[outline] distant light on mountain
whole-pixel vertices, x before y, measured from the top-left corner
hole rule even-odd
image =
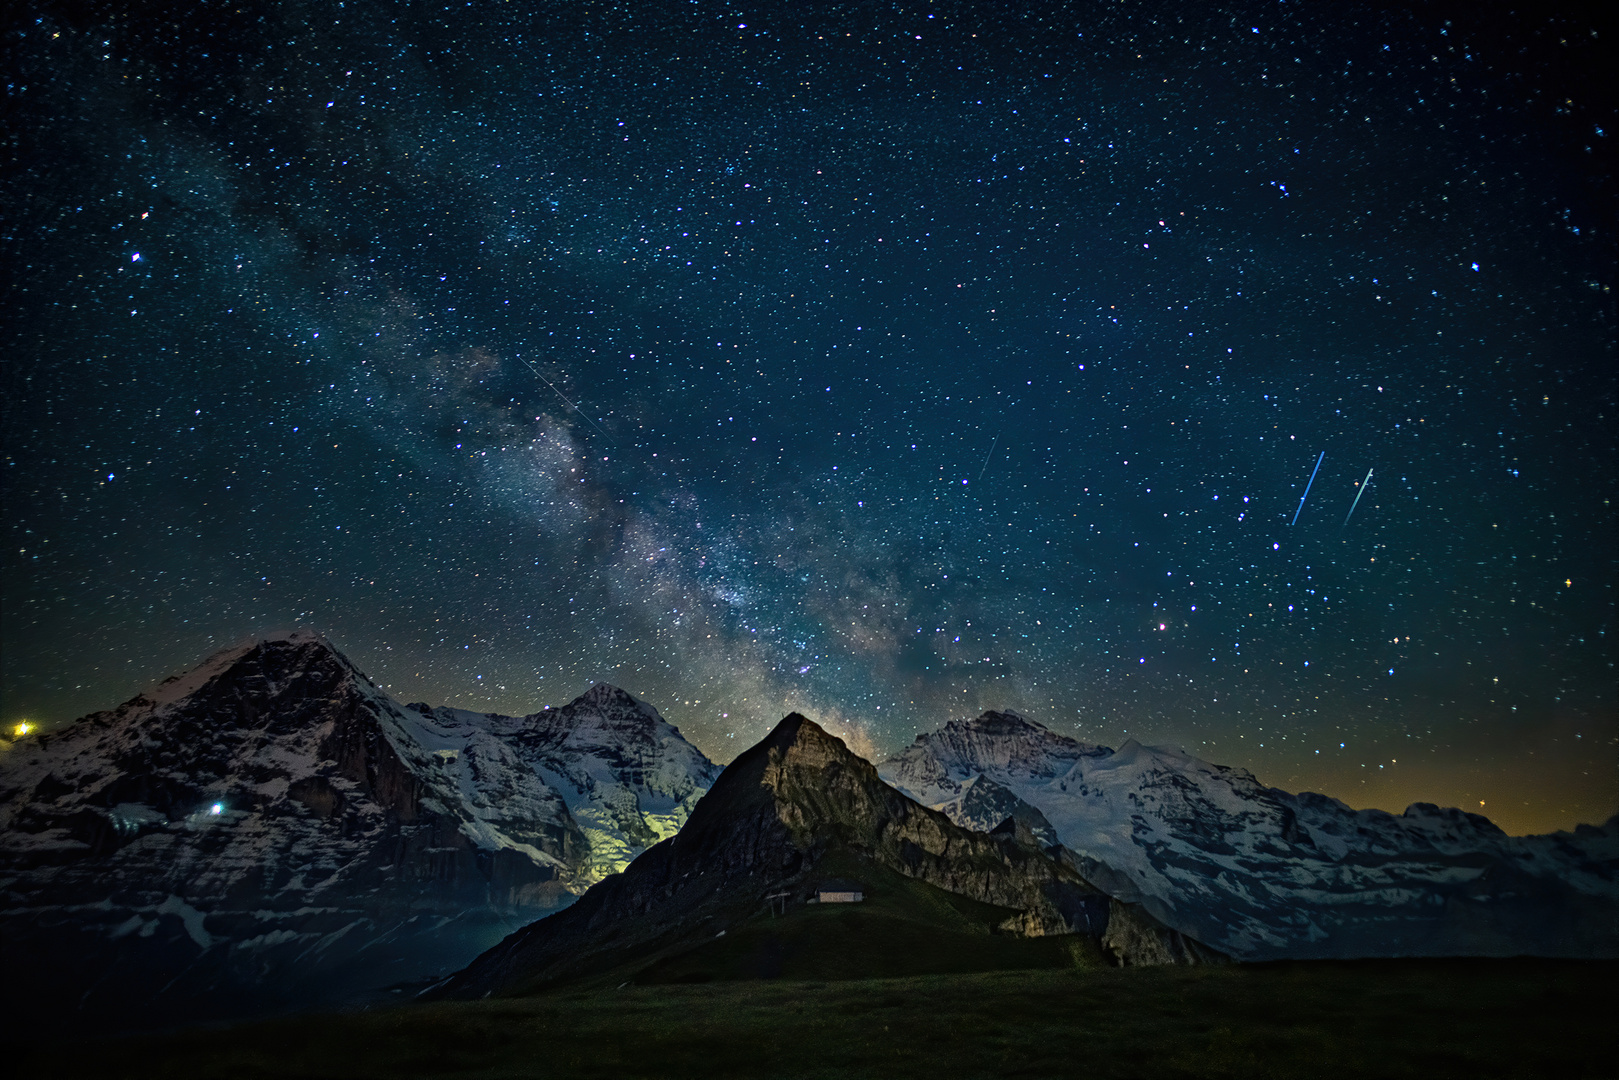
[[[567,705],[516,718],[395,702],[318,635],[299,632],[236,646],[110,711],[14,744],[0,765],[0,927],[7,943],[8,976],[40,989],[34,1003],[75,1002],[49,1019],[138,1024],[183,1009],[198,1018],[364,1000],[453,971],[516,927],[562,905],[676,830],[720,770],[645,703],[602,683]]]

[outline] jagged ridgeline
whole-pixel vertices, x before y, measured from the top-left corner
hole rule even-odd
[[[295,632],[234,647],[129,702],[51,733],[0,741],[0,943],[8,1013],[18,1025],[132,1027],[405,997],[430,984],[450,996],[514,992],[580,979],[656,982],[762,977],[840,978],[1101,963],[1152,964],[1276,958],[1425,955],[1619,956],[1619,820],[1543,837],[1508,837],[1483,817],[1418,803],[1400,816],[1266,787],[1246,772],[1130,741],[1116,750],[1076,741],[1010,712],[950,722],[875,768],[796,713],[722,772],[648,705],[603,684],[565,706],[516,717],[395,702],[318,635]]]
[[[366,1000],[395,987],[402,993],[460,967],[513,930],[555,910],[679,828],[720,770],[652,708],[616,688],[600,685],[566,706],[517,718],[395,702],[318,635],[297,632],[228,649],[150,692],[47,735],[24,737],[0,749],[0,915],[10,1015],[55,1024],[83,1020],[132,1026]]]
[[[1014,818],[990,834],[963,828],[885,784],[871,765],[811,721],[794,713],[727,767],[677,836],[642,853],[623,873],[595,885],[573,906],[514,934],[434,992],[467,997],[534,990],[566,980],[694,981],[765,976],[850,977],[1094,963],[1156,964],[1220,961],[1222,955],[1163,925],[1139,907],[1120,903],[1095,888],[1068,862],[1042,849],[1032,831]],[[837,895],[863,894],[860,904],[816,903],[835,878]]]
[[[1129,741],[1116,750],[1075,740],[1011,712],[988,712],[975,719],[951,721],[878,766],[884,780],[971,828],[1013,816],[1046,841],[1060,843],[1088,879],[1117,898],[1139,903],[1161,921],[1241,959],[1525,955],[1584,957],[1619,955],[1619,819],[1546,836],[1510,837],[1483,816],[1418,802],[1399,815],[1373,809],[1357,810],[1322,794],[1294,794],[1264,785],[1246,770],[1211,764],[1183,752]]]

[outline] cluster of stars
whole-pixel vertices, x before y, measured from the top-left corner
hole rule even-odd
[[[57,723],[110,704],[243,634],[316,625],[401,698],[525,713],[609,680],[649,700],[721,760],[797,707],[877,755],[964,713],[1008,707],[1095,741],[1156,740],[1358,803],[1489,801],[1510,828],[1555,827],[1612,813],[1612,316],[1595,33],[1561,17],[1465,25],[1420,11],[1363,16],[1271,4],[1238,16],[1147,5],[1080,15],[1065,9],[744,10],[704,1],[653,10],[605,3],[546,13],[476,5],[398,13],[362,2],[315,18],[211,12],[181,29],[152,14],[92,26],[43,16],[15,31],[20,152],[7,243],[18,354],[7,404],[6,709]]]

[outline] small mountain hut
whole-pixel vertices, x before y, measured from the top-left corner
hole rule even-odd
[[[864,887],[858,883],[842,879],[828,879],[817,885],[816,898],[820,903],[858,903],[864,900]]]

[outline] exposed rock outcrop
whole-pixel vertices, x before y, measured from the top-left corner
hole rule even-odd
[[[14,1016],[57,1026],[82,1020],[135,1026],[159,1018],[202,1018],[351,1001],[454,970],[515,928],[559,906],[677,828],[719,770],[649,707],[613,687],[599,686],[567,706],[519,718],[398,704],[319,636],[302,632],[232,648],[112,711],[93,715],[56,732],[16,740],[0,758],[0,919]]]
[[[1139,906],[1114,899],[1110,903],[1107,927],[1101,939],[1104,949],[1118,960],[1121,966],[1207,965],[1227,962],[1228,957],[1177,931],[1170,930]]]
[[[852,856],[959,895],[1012,911],[1003,929],[1024,935],[1085,934],[1101,942],[1106,934],[1113,903],[1069,866],[1040,850],[1027,826],[993,835],[962,828],[882,782],[874,767],[812,722],[794,713],[729,766],[695,808],[685,828],[672,839],[647,850],[621,874],[593,886],[575,905],[513,934],[435,991],[446,996],[477,996],[532,987],[625,963],[637,955],[703,941],[758,912],[769,895],[801,891],[830,853]],[[1131,932],[1116,935],[1119,963],[1180,962],[1189,952],[1175,932],[1160,926],[1161,941],[1153,938],[1152,916],[1139,912]]]
[[[884,779],[962,824],[982,828],[980,789],[993,792],[999,805],[1030,807],[1069,851],[1064,859],[1093,883],[1119,899],[1140,905],[1158,920],[1241,958],[1536,954],[1570,956],[1619,956],[1619,821],[1550,836],[1510,838],[1483,816],[1418,802],[1399,815],[1373,810],[1357,811],[1327,796],[1268,788],[1244,770],[1214,765],[1176,750],[1127,742],[1116,750],[1071,739],[1015,714],[991,712],[972,720],[950,722],[880,765]]]

